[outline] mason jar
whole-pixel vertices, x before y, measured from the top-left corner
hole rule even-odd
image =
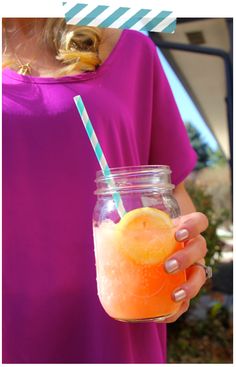
[[[96,181],[97,188],[95,192],[97,199],[93,217],[93,228],[95,251],[98,296],[104,309],[109,316],[117,320],[131,322],[158,321],[177,313],[182,302],[175,302],[171,296],[173,291],[186,281],[185,271],[181,271],[175,274],[169,274],[165,271],[164,262],[172,254],[183,247],[183,243],[176,242],[174,234],[176,229],[173,219],[180,215],[178,204],[173,195],[174,186],[170,177],[171,171],[168,166],[153,165],[149,166],[139,166],[112,168],[106,178],[101,171],[97,172]],[[118,207],[117,196],[122,206],[122,210]]]

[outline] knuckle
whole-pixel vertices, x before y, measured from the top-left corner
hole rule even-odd
[[[187,296],[187,300],[189,300],[195,297],[196,297],[199,292],[201,288],[201,285],[199,285],[199,281],[190,285],[191,284],[186,284],[185,289]]]
[[[190,304],[190,301],[187,301],[185,304],[184,309],[183,307],[183,312],[187,312],[189,308]]]
[[[174,255],[176,255],[175,258],[177,259],[179,266],[179,270],[181,270],[185,269],[188,265],[189,264],[191,264],[191,260],[190,255],[187,254],[185,250],[180,250],[179,252]]]
[[[206,244],[203,249],[203,257],[205,257],[207,255],[208,251]]]
[[[206,256],[208,249],[207,251],[207,246],[206,241],[204,237],[200,235],[199,235],[194,239],[189,241],[189,245],[188,243],[185,248],[175,253],[175,257],[178,261],[180,270],[181,270],[190,266],[197,260]]]
[[[202,287],[205,283],[206,279],[205,273],[203,269],[201,269],[201,275],[199,281],[199,283],[197,284],[192,288],[191,297],[192,298],[196,297],[200,291]]]
[[[204,269],[200,269],[202,270],[201,275],[202,273],[201,282],[201,287],[204,285],[207,279],[206,278],[206,274]],[[205,260],[204,263],[205,265]]]
[[[199,240],[201,248],[201,249],[203,256],[204,257],[205,257],[208,251],[207,246],[207,244],[205,238],[201,235],[199,236]]]
[[[199,218],[199,222],[203,222],[202,223],[206,230],[207,226],[208,228],[209,222],[207,216],[203,213],[201,212],[197,212],[198,218]]]
[[[191,294],[191,299],[196,297],[198,294],[200,290],[200,288],[198,287],[194,288],[193,287]]]

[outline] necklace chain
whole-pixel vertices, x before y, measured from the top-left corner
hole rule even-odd
[[[18,74],[25,75],[31,75],[32,69],[31,63],[36,59],[34,58],[30,61],[26,63],[24,63],[20,60],[19,56],[15,53],[14,54],[14,58],[17,69]],[[6,50],[8,46],[8,42],[7,31],[4,26],[4,28],[3,29],[5,33],[5,48]]]
[[[25,75],[31,75],[31,73],[32,69],[31,64],[33,60],[30,60],[32,61],[26,63],[22,63],[22,62],[17,54],[15,52],[14,56],[17,62],[17,64],[18,74]]]

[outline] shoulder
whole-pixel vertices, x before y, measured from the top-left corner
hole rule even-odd
[[[123,31],[127,41],[128,42],[134,46],[138,48],[142,48],[151,51],[149,52],[154,52],[156,48],[156,47],[151,39],[145,34],[139,31],[126,29],[126,30]]]
[[[105,43],[111,47],[109,48],[114,48],[118,42],[121,42],[129,47],[133,47],[141,49],[143,48],[147,50],[150,50],[150,52],[155,52],[156,47],[151,39],[145,34],[139,31],[127,29],[122,30],[118,29],[110,29],[108,28],[103,30],[104,39]]]
[[[120,52],[127,54],[132,54],[136,56],[141,55],[151,58],[151,55],[155,53],[156,48],[154,44],[150,38],[146,35],[138,31],[126,29],[125,30],[115,29],[105,28],[107,29],[103,29],[102,38],[100,47],[99,55],[103,63],[113,50],[118,44],[123,46],[119,48]]]

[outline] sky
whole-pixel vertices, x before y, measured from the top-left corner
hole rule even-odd
[[[204,120],[198,111],[192,100],[176,75],[172,68],[159,49],[158,48],[158,53],[165,72],[171,87],[177,104],[181,115],[184,122],[190,122],[198,129],[202,136],[203,140],[207,142],[212,149],[215,150],[219,147],[213,135],[210,130],[207,126]]]

